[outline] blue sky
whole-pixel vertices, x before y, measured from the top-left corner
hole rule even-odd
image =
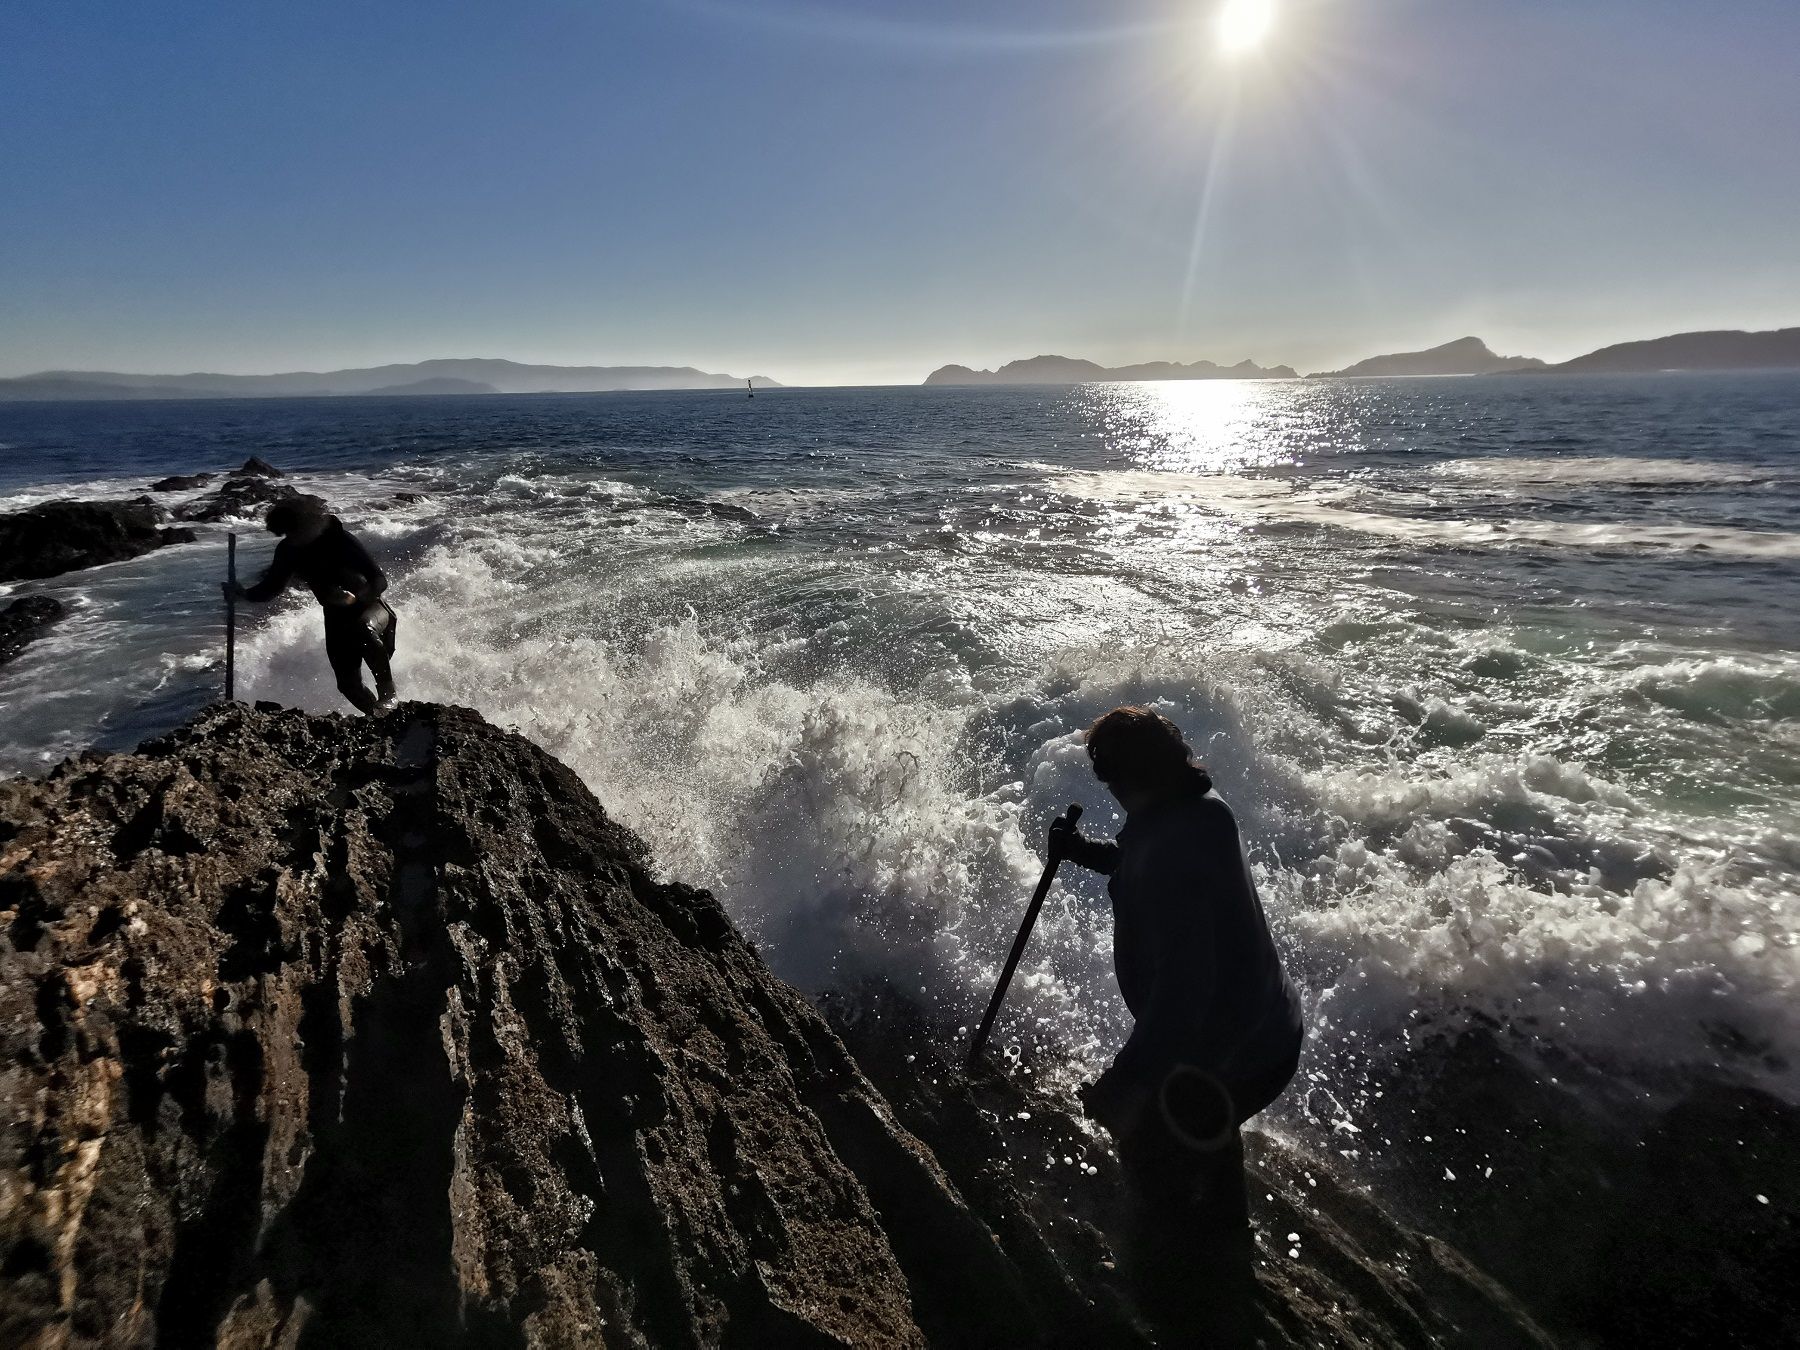
[[[1562,358],[1607,342],[1689,328],[1800,324],[1800,5],[1791,0],[1281,0],[1272,40],[1246,60],[1224,60],[1213,37],[1215,4],[1155,0],[540,0],[279,4],[250,0],[8,0],[0,20],[0,374],[52,368],[265,371],[474,354],[560,362],[688,364],[798,383],[911,382],[948,360],[979,366],[1051,350],[1100,360],[1252,358],[1310,369],[1475,333],[1507,353]]]

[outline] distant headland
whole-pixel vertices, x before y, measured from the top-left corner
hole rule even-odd
[[[1678,371],[1736,371],[1800,369],[1800,327],[1756,332],[1729,330],[1684,333],[1656,339],[1616,344],[1547,368],[1574,373],[1620,373]]]
[[[569,393],[641,390],[693,390],[743,388],[747,377],[705,372],[691,367],[643,366],[563,366],[519,363],[499,358],[443,359],[323,372],[297,372],[262,375],[191,374],[142,375],[107,372],[57,371],[0,380],[0,401],[103,400],[162,398],[228,398],[334,396],[410,396],[466,394]],[[780,387],[776,381],[757,375],[747,380],[755,388]]]

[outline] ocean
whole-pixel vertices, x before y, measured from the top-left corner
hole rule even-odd
[[[1385,1166],[1443,1186],[1510,1184],[1505,1176],[1442,1180],[1431,1120],[1402,1135],[1378,1102],[1431,1047],[1478,1027],[1533,1075],[1653,1102],[1720,1080],[1800,1098],[1800,376],[1678,376],[1119,384],[1040,389],[871,389],[489,397],[0,405],[0,511],[55,497],[132,497],[154,478],[266,458],[327,499],[387,564],[400,625],[401,696],[470,705],[568,762],[676,879],[713,888],[780,974],[814,993],[883,981],[921,1002],[949,1036],[977,1018],[1039,870],[1044,826],[1071,801],[1103,835],[1119,816],[1086,768],[1080,729],[1117,703],[1150,703],[1183,726],[1240,819],[1263,894],[1313,1026],[1302,1078],[1266,1122],[1373,1175]],[[85,746],[126,747],[179,723],[222,691],[224,528],[128,563],[10,587],[69,601],[72,615],[0,673],[0,772],[35,773]],[[1067,869],[1039,924],[996,1041],[1055,1080],[1094,1072],[1128,1026],[1109,970],[1109,920],[1098,879]],[[240,695],[344,712],[323,659],[317,606],[302,592],[241,619]],[[254,576],[273,540],[244,520],[240,563]]]

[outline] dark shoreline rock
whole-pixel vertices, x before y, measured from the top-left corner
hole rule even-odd
[[[1443,1238],[1521,1295],[1538,1318],[1573,1343],[1615,1346],[1800,1344],[1800,1152],[1800,1109],[1755,1088],[1725,1081],[1685,1081],[1653,1100],[1594,1069],[1561,1060],[1541,1066],[1507,1048],[1500,1028],[1482,1028],[1418,1046],[1408,1072],[1380,1080],[1380,1109],[1363,1120],[1364,1129],[1400,1140],[1435,1131],[1430,1164],[1422,1169],[1416,1143],[1402,1149],[1405,1165],[1370,1169],[1372,1179],[1414,1223]],[[1458,1180],[1419,1186],[1419,1172]],[[1420,1122],[1463,1122],[1450,1129]]]
[[[710,897],[654,881],[638,840],[614,824],[567,769],[467,712],[413,706],[381,722],[221,708],[135,756],[85,757],[40,782],[0,786],[0,904],[11,924],[0,962],[7,1049],[0,1176],[25,1198],[0,1220],[4,1269],[25,1273],[0,1285],[0,1342],[67,1334],[77,1341],[259,1344],[718,1343],[723,1339],[919,1345],[907,1287],[876,1214],[819,1116],[911,1176],[909,1198],[954,1226],[958,1208],[927,1155],[884,1123],[885,1110],[808,1004],[771,978]]]
[[[203,472],[187,475],[173,475],[158,480],[150,485],[150,492],[165,492],[189,490],[204,486],[216,476],[212,472]]]
[[[1117,1323],[1145,1324],[1145,1343],[1288,1346],[1416,1346],[1543,1347],[1554,1343],[1513,1295],[1448,1246],[1399,1222],[1323,1160],[1247,1130],[1247,1172],[1256,1237],[1247,1323],[1231,1335],[1194,1340],[1195,1328],[1158,1326],[1133,1305],[1133,1292],[1115,1269],[1115,1252],[1131,1221],[1118,1165],[1109,1148],[1074,1114],[1071,1103],[1034,1087],[1029,1072],[992,1065],[970,1074],[958,1062],[959,1041],[919,1020],[913,1008],[884,990],[865,990],[854,999],[828,998],[827,1018],[906,1128],[932,1149],[953,1183],[1021,1268],[1039,1271],[1038,1297],[1061,1296],[1053,1307],[1058,1325],[1087,1328],[1078,1344],[1124,1344]]]
[[[132,558],[172,544],[194,541],[192,530],[159,528],[157,512],[152,506],[133,502],[53,501],[0,517],[0,581],[38,579]]]
[[[818,1011],[769,972],[711,895],[657,880],[644,850],[566,767],[465,710],[410,704],[379,720],[222,705],[131,755],[84,754],[40,780],[0,783],[0,1344],[51,1345],[1147,1346],[1156,1336],[1118,1285],[1107,1244],[1120,1197],[1109,1157],[1055,1101],[906,1049],[904,1018],[840,1017],[885,1099]],[[1403,1228],[1308,1160],[1268,1144],[1256,1178],[1280,1199],[1271,1221],[1302,1233],[1306,1256],[1261,1281],[1268,1345],[1544,1345],[1510,1296],[1442,1245]],[[1045,1141],[1095,1157],[1078,1194],[1062,1192],[1075,1169],[1042,1170]]]
[[[228,519],[256,516],[275,502],[296,498],[302,495],[290,484],[278,483],[259,475],[233,475],[209,495],[184,504],[175,510],[177,519],[207,523],[217,523]]]
[[[0,665],[4,665],[16,657],[32,642],[43,635],[47,629],[64,615],[65,609],[61,602],[49,596],[33,595],[14,599],[0,611]]]

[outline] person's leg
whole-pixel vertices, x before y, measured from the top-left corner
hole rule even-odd
[[[1212,1156],[1186,1146],[1172,1134],[1160,1118],[1152,1116],[1132,1137],[1118,1139],[1119,1153],[1128,1189],[1128,1215],[1119,1250],[1120,1265],[1139,1310],[1159,1329],[1159,1344],[1237,1346],[1248,1341],[1218,1338],[1218,1328],[1237,1325],[1243,1299],[1242,1256],[1234,1244],[1218,1237],[1211,1205],[1216,1200],[1218,1164]]]
[[[367,633],[358,616],[351,614],[343,618],[328,612],[326,618],[326,651],[340,691],[349,702],[365,714],[374,711],[378,700],[362,680],[362,667],[368,642]]]
[[[397,617],[390,608],[388,622],[385,630],[379,639],[372,638],[368,641],[365,657],[368,666],[375,679],[377,697],[383,701],[391,700],[396,692],[391,670],[391,661],[395,648],[397,624]]]
[[[1219,1234],[1248,1233],[1249,1223],[1247,1189],[1241,1131],[1233,1127],[1228,1143],[1216,1151],[1198,1156],[1196,1162],[1201,1175],[1198,1187],[1198,1201],[1202,1222],[1207,1231]]]
[[[1145,1121],[1133,1137],[1117,1141],[1131,1199],[1131,1216],[1120,1257],[1141,1308],[1174,1344],[1235,1346],[1254,1343],[1255,1308],[1254,1247],[1249,1222],[1241,1134],[1230,1122],[1230,1100],[1216,1103],[1197,1091],[1199,1084],[1185,1084],[1196,1091],[1177,1094],[1176,1108],[1187,1115],[1178,1134],[1160,1114]],[[1225,1135],[1219,1147],[1196,1148],[1193,1140],[1219,1137]]]
[[[1206,1305],[1197,1318],[1196,1330],[1204,1332],[1198,1343],[1232,1346],[1255,1344],[1257,1322],[1254,1236],[1250,1225],[1247,1187],[1241,1134],[1235,1128],[1227,1145],[1206,1157],[1195,1222],[1195,1249],[1198,1266],[1206,1272]]]

